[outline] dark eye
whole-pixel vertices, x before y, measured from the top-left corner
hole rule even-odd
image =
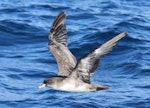
[[[49,82],[46,80],[44,80],[43,83],[46,84]]]
[[[44,82],[42,83],[46,84],[50,83],[49,84],[53,82],[50,80],[44,80]]]

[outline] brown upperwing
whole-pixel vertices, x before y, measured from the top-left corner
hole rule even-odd
[[[61,12],[60,12],[58,16],[55,19],[52,25],[49,36],[49,48],[51,52],[55,58],[57,62],[58,66],[58,75],[65,76],[69,76],[72,71],[72,70],[75,66],[77,62],[75,57],[73,55],[68,48],[67,43],[67,33],[65,24],[64,24],[66,17],[65,13],[63,11]]]

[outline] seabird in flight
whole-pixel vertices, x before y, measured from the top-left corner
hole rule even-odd
[[[98,84],[95,84],[90,81],[90,78],[94,72],[97,68],[99,63],[100,58],[102,57],[111,51],[113,47],[117,44],[118,41],[126,35],[126,31],[125,31],[114,37],[95,49],[77,61],[73,54],[72,54],[68,48],[67,41],[67,33],[65,24],[64,24],[66,17],[65,13],[63,11],[59,13],[59,14],[55,19],[52,25],[49,36],[49,42],[48,46],[51,53],[52,53],[56,60],[58,65],[58,76],[53,76],[48,78],[43,81],[43,84],[38,87],[39,88],[49,87],[56,90],[68,91],[77,92],[86,92],[93,91],[104,90],[110,88],[107,86],[102,85]]]

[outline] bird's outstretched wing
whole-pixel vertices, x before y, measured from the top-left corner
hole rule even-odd
[[[112,49],[117,43],[117,41],[124,37],[126,35],[126,31],[125,31],[106,42],[99,47],[94,50],[80,59],[78,60],[77,65],[76,65],[74,70],[71,75],[71,76],[76,77],[78,77],[85,82],[90,83],[90,77],[95,70],[97,69],[99,62],[100,58],[110,52]]]
[[[67,43],[67,34],[66,27],[64,23],[65,22],[66,16],[64,12],[60,12],[58,16],[55,19],[52,25],[49,36],[49,48],[51,52],[55,58],[57,62],[58,66],[58,75],[65,76],[71,75],[70,74],[72,70],[75,66],[76,64],[76,60],[75,58],[68,48]]]

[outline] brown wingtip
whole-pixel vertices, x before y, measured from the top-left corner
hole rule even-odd
[[[119,36],[123,37],[126,36],[128,31],[127,30],[122,32],[117,36],[121,35]]]
[[[53,36],[53,35],[55,31],[59,26],[64,24],[66,17],[66,15],[64,11],[61,11],[56,17],[52,24],[50,31],[50,33],[48,37],[49,37],[49,40],[52,40]]]
[[[65,14],[65,12],[64,11],[60,11],[59,15],[60,14]]]
[[[118,35],[114,37],[122,37],[126,36],[126,35],[128,31],[124,31],[122,32]]]
[[[62,24],[64,24],[66,17],[66,15],[64,11],[61,11],[56,17],[52,25],[50,32],[53,33],[57,28],[58,27]]]
[[[129,31],[126,30],[123,32],[127,33]]]
[[[124,33],[126,35],[128,31],[127,30],[125,31],[121,33]]]

